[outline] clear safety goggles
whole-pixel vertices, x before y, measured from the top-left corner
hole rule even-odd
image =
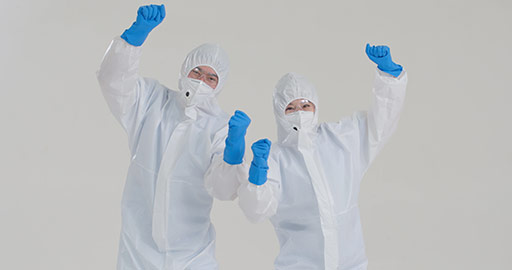
[[[204,78],[206,83],[214,88],[217,84],[218,82],[218,78],[217,74],[204,71],[199,67],[195,67],[195,68],[191,70],[188,76],[189,77],[194,79],[201,80]]]
[[[302,110],[303,111],[310,111],[314,112],[315,111],[315,107],[314,103],[307,99],[296,99],[288,104],[285,109],[285,114],[287,114]]]

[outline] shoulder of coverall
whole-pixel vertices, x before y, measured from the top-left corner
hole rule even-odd
[[[166,102],[173,99],[177,95],[176,91],[170,89],[155,79],[147,77],[140,77],[137,82],[142,92],[138,93],[139,97],[147,101],[146,103],[148,106],[157,105],[163,107]],[[153,103],[158,101],[162,104],[155,104]]]
[[[367,111],[355,111],[352,115],[343,117],[337,122],[326,122],[320,123],[318,128],[319,132],[325,132],[330,131],[336,133],[334,134],[342,135],[346,132],[348,136],[352,130],[359,127],[359,125],[365,125],[364,119],[365,121],[367,116]]]

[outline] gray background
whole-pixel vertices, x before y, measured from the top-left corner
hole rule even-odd
[[[375,66],[363,53],[366,42],[390,45],[394,61],[403,65],[409,73],[408,95],[398,130],[368,172],[362,185],[360,204],[370,269],[396,270],[401,269],[511,269],[512,234],[511,199],[512,128],[511,123],[511,48],[512,4],[505,0],[470,1],[458,0],[415,1],[407,0],[376,1],[165,1],[168,17],[146,40],[141,66],[142,75],[159,79],[165,85],[176,89],[179,68],[187,52],[203,42],[218,42],[225,48],[231,58],[231,75],[219,101],[228,114],[239,108],[249,113],[253,121],[248,133],[248,144],[261,137],[275,138],[276,129],[271,104],[271,92],[279,77],[290,70],[300,73],[312,80],[319,90],[322,121],[335,121],[348,114],[368,107]],[[95,73],[110,40],[134,22],[137,7],[149,1],[74,1],[54,0],[2,1],[0,15],[1,90],[0,95],[1,146],[0,195],[0,269],[115,269],[120,226],[120,199],[129,160],[126,136],[109,112],[96,82]],[[277,240],[270,224],[253,225],[247,222],[235,202],[216,202],[212,215],[218,233],[217,254],[221,269],[271,269],[278,250]]]

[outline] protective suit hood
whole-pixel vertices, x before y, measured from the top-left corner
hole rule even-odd
[[[273,96],[274,108],[274,112],[278,128],[278,141],[281,143],[285,143],[290,142],[290,137],[293,137],[301,128],[305,128],[309,131],[316,130],[318,123],[318,119],[319,105],[317,92],[313,84],[304,77],[296,73],[287,73],[279,80],[275,88]],[[299,127],[293,124],[290,120],[290,115],[285,115],[285,110],[288,104],[293,101],[302,98],[307,99],[314,103],[315,107],[314,115],[312,120],[307,127]],[[304,113],[299,111],[298,113]]]
[[[215,98],[221,91],[226,81],[229,70],[229,60],[227,54],[219,45],[206,43],[201,45],[189,52],[184,61],[180,70],[178,87],[180,91],[181,96],[185,102],[187,107],[198,107],[205,112],[213,112],[213,114],[220,109]],[[188,78],[189,71],[198,66],[208,66],[215,70],[219,79],[217,86],[215,89],[210,88],[206,83],[194,79]]]

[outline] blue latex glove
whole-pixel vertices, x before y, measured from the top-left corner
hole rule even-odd
[[[228,136],[225,142],[226,146],[224,150],[224,161],[232,165],[242,164],[245,151],[245,139],[246,131],[251,121],[250,119],[244,112],[237,110],[234,114],[229,121],[229,127]]]
[[[139,7],[136,20],[128,30],[127,28],[121,36],[125,41],[134,46],[141,46],[151,31],[158,25],[162,22],[165,17],[165,8],[163,4],[161,5],[148,5]]]
[[[366,53],[370,59],[372,61],[377,64],[380,70],[389,74],[395,77],[399,76],[403,69],[401,65],[396,64],[391,60],[390,50],[388,46],[370,46],[368,43],[366,46]]]
[[[267,162],[271,146],[271,141],[267,139],[262,139],[252,144],[251,148],[253,152],[253,160],[250,167],[249,174],[249,182],[250,182],[256,185],[263,185],[267,180],[267,172],[269,168]]]

